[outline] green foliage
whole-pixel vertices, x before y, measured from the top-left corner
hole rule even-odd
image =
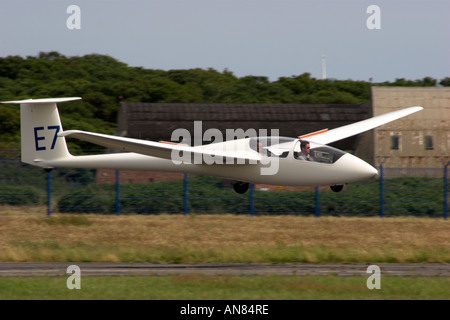
[[[0,186],[32,186],[42,191],[40,192],[46,192],[47,188],[47,173],[41,168],[22,163],[17,159],[5,159],[1,162],[0,179]],[[52,185],[56,191],[61,192],[71,188],[71,185],[80,186],[85,186],[95,182],[95,170],[82,169],[78,168],[59,168],[51,172]]]
[[[59,212],[116,213],[116,185],[95,185],[95,170],[60,168],[52,171],[51,178],[52,201],[57,205]],[[443,203],[444,183],[442,178],[422,178],[405,177],[384,179],[384,216],[413,216],[443,217]],[[184,213],[184,180],[174,180],[172,181],[160,181],[143,184],[120,184],[120,213],[158,214],[163,213]],[[250,211],[250,192],[243,194],[235,193],[229,181],[207,176],[195,176],[188,179],[187,198],[188,212],[192,214],[206,213],[210,214],[231,213],[248,215]],[[47,198],[47,173],[41,168],[21,163],[17,160],[5,159],[1,162],[0,179],[0,204],[20,205],[44,204]],[[327,188],[321,188],[319,194],[319,211],[321,216],[378,216],[380,212],[380,185],[378,179],[371,179],[346,186],[342,192],[336,193]],[[266,214],[315,215],[315,190],[308,188],[302,191],[272,191],[254,190],[253,208],[256,215]]]
[[[443,79],[438,83],[441,85],[445,87],[446,87],[450,86],[450,77],[447,77]]]
[[[394,178],[385,180],[384,212],[386,216],[396,216],[413,215],[418,216],[441,217],[443,212],[442,201],[443,180],[434,178]],[[158,214],[163,213],[184,213],[183,193],[184,194],[183,180],[154,182],[149,184],[129,184],[120,186],[120,213]],[[231,187],[227,187],[221,179],[204,176],[188,178],[188,211],[195,214],[200,213],[216,214],[221,213],[250,214],[250,202],[249,193],[243,195],[235,193]],[[320,215],[344,216],[377,216],[380,212],[379,180],[370,180],[349,185],[341,193],[335,193],[327,189],[321,190],[319,194],[319,209]],[[289,214],[311,216],[315,215],[315,190],[293,191],[266,191],[254,190],[254,214]],[[59,212],[115,213],[116,194],[113,186],[98,185],[82,189],[72,193],[65,194],[58,203]]]
[[[72,212],[85,213],[109,213],[114,212],[114,202],[112,186],[89,186],[89,187],[80,189],[74,192],[66,194],[59,199],[58,204],[58,208],[61,213],[68,213]]]
[[[10,135],[20,130],[20,115],[18,111],[19,110],[12,109],[5,106],[0,106],[0,124],[1,122],[0,131],[0,135]]]
[[[40,204],[40,192],[33,187],[29,186],[0,185],[0,205],[33,205]]]
[[[14,149],[14,147],[20,143],[20,139],[19,135],[20,131],[20,114],[18,110],[10,108],[4,105],[0,105],[0,150],[10,149]],[[17,151],[17,157],[19,154]]]

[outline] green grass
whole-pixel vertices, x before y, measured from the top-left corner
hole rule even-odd
[[[449,230],[446,221],[428,218],[387,218],[323,217],[319,218],[296,216],[193,215],[188,217],[177,215],[129,215],[125,216],[57,214],[49,218],[44,215],[17,214],[0,214],[0,261],[51,261],[68,262],[87,261],[177,263],[239,262],[244,263],[290,263],[294,262],[333,263],[360,263],[407,262],[450,263]],[[369,290],[366,286],[367,277],[309,276],[208,276],[196,274],[165,276],[85,276],[81,276],[81,290],[69,290],[66,286],[67,277],[0,277],[0,299],[31,299],[136,300],[289,300],[328,299],[332,300],[377,299],[389,300],[450,299],[450,278],[404,278],[381,276],[381,290]]]
[[[333,276],[317,277],[309,276],[305,277],[297,276],[210,276],[194,274],[187,275],[159,276],[105,276],[101,277],[89,276],[81,277],[81,289],[69,290],[66,286],[67,277],[22,277],[2,278],[0,284],[0,300],[14,299],[71,300],[75,299],[90,300],[109,300],[113,299],[128,300],[139,300],[143,299],[156,300],[306,300],[310,299],[331,300],[338,299],[353,300],[394,299],[413,300],[417,299],[424,300],[450,300],[450,278],[417,278],[381,277],[381,289],[369,290],[366,285],[367,277],[341,277]]]
[[[7,214],[0,216],[0,261],[85,261],[176,263],[238,262],[243,263],[364,263],[368,262],[379,263],[450,263],[449,230],[445,221],[427,218],[379,218],[325,217],[319,218],[295,216],[264,216],[256,217],[229,215],[200,215],[196,216],[164,215],[129,215],[125,216],[58,214],[51,217],[32,215]]]

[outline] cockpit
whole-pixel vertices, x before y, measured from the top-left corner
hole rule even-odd
[[[316,144],[305,140],[297,140],[294,147],[294,158],[298,160],[314,161],[315,162],[331,164],[334,163],[341,157],[345,154],[345,152],[335,148],[329,146]]]
[[[286,158],[290,156],[297,160],[310,161],[321,163],[332,164],[345,154],[345,152],[329,146],[317,144],[312,142],[311,143],[305,140],[300,140],[295,138],[271,136],[269,137],[254,137],[250,138],[250,148],[267,157],[273,157]]]

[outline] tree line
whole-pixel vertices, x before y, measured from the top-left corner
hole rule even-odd
[[[0,59],[0,101],[34,98],[79,96],[84,99],[66,104],[61,115],[65,130],[76,129],[112,134],[115,129],[120,101],[133,102],[172,103],[293,103],[316,104],[320,103],[349,104],[369,103],[371,85],[392,86],[450,86],[450,77],[439,81],[428,77],[418,80],[397,79],[393,82],[373,83],[364,81],[316,79],[308,73],[281,78],[273,82],[264,76],[251,76],[238,77],[226,69],[221,72],[214,69],[158,70],[139,67],[132,67],[109,56],[96,54],[68,57],[56,52],[41,52],[37,57],[10,56]],[[18,108],[10,105],[0,105],[0,150],[20,150],[20,117]],[[71,150],[81,153],[93,147],[81,141],[71,141]]]

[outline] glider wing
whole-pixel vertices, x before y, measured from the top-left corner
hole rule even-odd
[[[255,152],[247,151],[243,150],[242,152],[231,150],[224,148],[211,148],[193,147],[185,145],[151,141],[115,136],[75,130],[68,130],[57,135],[63,137],[69,136],[72,137],[106,147],[122,151],[132,152],[150,156],[171,160],[183,158],[180,153],[194,157],[201,154],[201,159],[204,159],[204,156],[230,158],[243,161],[252,161],[256,163],[261,160],[261,156]]]
[[[323,144],[327,144],[347,138],[372,129],[382,125],[393,121],[419,111],[424,108],[419,106],[411,107],[391,112],[368,119],[344,126],[330,130],[324,130],[316,132],[311,134],[307,134],[300,137],[301,138],[305,138],[312,142]]]

